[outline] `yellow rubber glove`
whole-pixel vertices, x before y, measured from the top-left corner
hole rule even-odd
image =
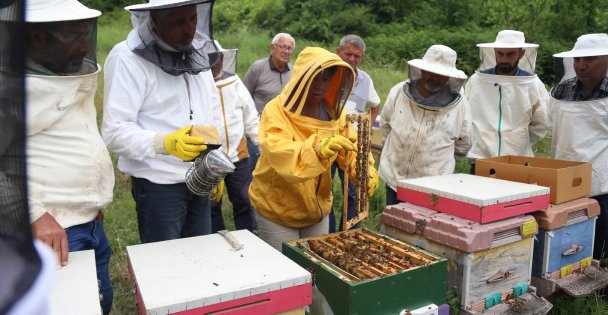
[[[379,181],[379,177],[377,172],[375,168],[370,165],[370,167],[368,173],[369,178],[368,179],[367,191],[368,197],[371,197],[377,189],[378,187]]]
[[[210,197],[213,202],[217,204],[222,199],[225,187],[225,185],[224,180],[221,180],[212,190],[211,195]]]
[[[317,154],[320,158],[329,159],[337,154],[340,150],[351,151],[356,151],[357,149],[356,143],[343,136],[339,135],[335,135],[328,138],[323,139],[319,141],[317,150]]]
[[[192,128],[192,126],[187,126],[165,136],[164,141],[164,145],[166,152],[185,161],[189,161],[195,159],[203,151],[207,149],[207,147],[204,143],[204,139],[200,137],[194,137],[189,135]]]

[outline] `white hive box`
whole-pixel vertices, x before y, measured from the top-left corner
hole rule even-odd
[[[398,181],[397,199],[416,205],[481,223],[488,223],[536,211],[545,210],[549,207],[549,188],[545,187],[497,179],[466,174],[451,174],[445,175],[402,180]]]
[[[84,251],[69,252],[68,265],[61,268],[58,272],[58,278],[49,298],[50,310],[50,315],[102,315],[99,296],[98,284],[96,272],[95,254],[93,250],[86,250]]]
[[[127,247],[130,272],[135,289],[141,315],[171,314],[190,315],[220,312],[224,314],[275,314],[285,312],[292,314],[303,314],[303,307],[311,303],[312,294],[311,277],[310,273],[280,253],[247,230],[241,230],[230,233],[245,247],[237,251],[233,249],[228,241],[218,234],[137,245]]]

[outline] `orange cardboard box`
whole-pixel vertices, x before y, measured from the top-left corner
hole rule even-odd
[[[592,167],[591,163],[540,158],[519,156],[503,156],[498,157],[479,159],[476,162],[476,175],[489,177],[549,187],[550,189],[550,203],[554,204],[558,204],[580,198],[586,197],[590,194],[591,190]]]

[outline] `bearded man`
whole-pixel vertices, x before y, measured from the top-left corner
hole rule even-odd
[[[478,71],[472,75],[465,87],[465,94],[471,107],[472,119],[473,145],[468,155],[471,166],[470,174],[475,174],[475,159],[507,155],[533,156],[532,146],[538,141],[543,139],[548,127],[548,121],[546,108],[549,96],[544,84],[534,72],[538,46],[537,44],[525,43],[525,37],[523,32],[511,30],[503,30],[498,33],[495,42],[479,44],[481,63]]]

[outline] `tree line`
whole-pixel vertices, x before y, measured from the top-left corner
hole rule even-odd
[[[525,32],[527,42],[540,44],[537,60],[537,73],[546,84],[552,84],[555,79],[553,53],[571,49],[577,37],[583,34],[604,32],[608,31],[608,1],[602,0],[573,1],[565,0],[429,0],[425,1],[413,0],[216,0],[214,4],[213,25],[215,31],[226,32],[237,31],[242,28],[264,31],[270,35],[280,32],[288,32],[298,39],[306,39],[334,46],[343,35],[351,33],[361,35],[367,42],[367,62],[379,66],[405,67],[407,60],[421,57],[430,45],[443,44],[451,47],[459,54],[458,67],[470,75],[475,71],[480,62],[476,43],[493,42],[497,32],[503,29],[513,29]],[[124,6],[148,0],[81,0],[84,4],[102,11],[122,10]]]

